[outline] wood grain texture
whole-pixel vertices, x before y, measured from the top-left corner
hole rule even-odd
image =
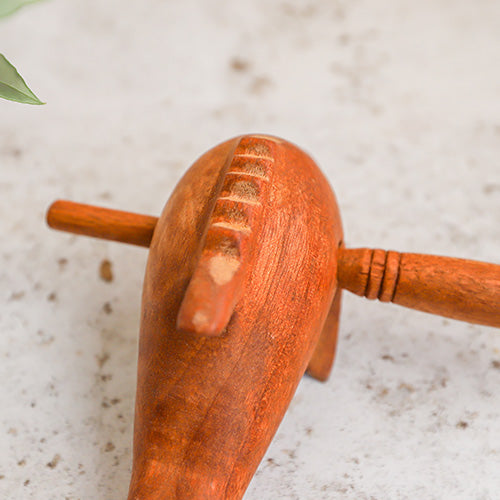
[[[49,207],[46,218],[49,226],[56,229],[82,235],[142,246],[149,247],[158,218],[150,216],[99,207],[62,200],[57,200]]]
[[[451,318],[489,326],[500,327],[500,265],[463,259],[410,253],[401,253],[376,249],[360,248],[362,249],[343,249],[339,250],[338,274],[339,286],[361,296],[386,302],[392,302],[410,308]]]
[[[265,136],[247,136],[229,141],[211,150],[198,160],[179,183],[159,220],[151,244],[144,285],[139,351],[133,469],[129,500],[189,499],[238,499],[242,497],[283,416],[312,356],[336,291],[337,248],[342,238],[342,229],[335,199],[330,187],[318,168],[306,154],[287,142]],[[245,272],[231,291],[239,297],[228,325],[220,336],[206,336],[177,329],[177,318],[182,303],[188,317],[192,312],[186,290],[213,290],[216,303],[225,303],[228,296],[206,266],[214,256],[225,257],[230,243],[221,244],[221,238],[229,238],[238,252],[230,251],[230,257],[240,259]],[[245,155],[272,157],[268,171],[254,170],[259,180],[255,189],[244,186],[235,190],[234,183],[248,179],[246,172],[229,179],[228,172]],[[246,214],[241,204],[245,194],[262,205],[248,220],[238,215],[238,222],[224,211],[236,207]],[[330,324],[326,330],[328,349],[334,350],[336,325]],[[249,236],[247,248],[238,246],[241,233]],[[233,205],[218,209],[221,200],[229,200]],[[259,235],[252,244],[250,235],[257,226]],[[324,377],[329,368],[324,366],[317,371]],[[249,232],[240,231],[242,226],[249,227]]]

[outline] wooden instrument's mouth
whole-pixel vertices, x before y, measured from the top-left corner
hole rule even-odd
[[[133,476],[129,498],[208,498],[215,499],[240,498],[266,450],[308,365],[310,374],[322,380],[326,379],[332,364],[336,341],[340,296],[336,291],[337,246],[342,237],[340,220],[334,196],[326,180],[310,157],[288,142],[265,136],[243,136],[219,145],[198,159],[179,183],[158,222],[151,243],[144,287],[139,355]],[[147,489],[146,483],[155,486],[155,497]]]

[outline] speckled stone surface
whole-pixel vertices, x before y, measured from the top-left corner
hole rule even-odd
[[[245,132],[271,133],[293,141],[311,152],[328,176],[338,196],[348,244],[453,255],[500,263],[500,3],[496,1],[278,1],[186,0],[182,2],[48,1],[29,7],[1,23],[1,49],[47,105],[34,108],[0,100],[0,499],[124,500],[129,480],[141,287],[147,250],[48,231],[43,215],[51,200],[65,198],[158,215],[176,181],[197,156],[221,140]],[[345,295],[337,363],[326,385],[305,378],[247,493],[245,499],[358,500],[416,499],[493,500],[500,498],[500,334],[493,329],[454,322]],[[100,279],[99,267],[106,258],[112,263],[113,280]]]

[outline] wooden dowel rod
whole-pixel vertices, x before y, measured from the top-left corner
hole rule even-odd
[[[500,265],[462,259],[364,248],[356,249],[340,249],[338,259],[338,286],[361,296],[386,302],[391,302],[407,307],[451,318],[500,328]],[[157,221],[155,217],[59,200],[52,204],[47,213],[47,222],[52,228],[78,234],[142,246],[149,247]]]
[[[158,218],[150,216],[98,207],[61,200],[58,200],[51,205],[47,213],[47,223],[52,228],[77,234],[142,246],[149,247]]]
[[[391,302],[407,307],[451,318],[489,326],[500,327],[500,265],[469,260],[429,255],[424,255],[363,248],[359,249],[343,249],[339,250],[338,269],[339,286],[361,296],[386,302]]]

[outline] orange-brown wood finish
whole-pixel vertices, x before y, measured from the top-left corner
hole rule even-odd
[[[92,206],[63,200],[58,200],[51,205],[47,214],[47,222],[50,227],[60,230],[93,237],[100,238],[147,247],[149,247],[158,218],[150,216]]]
[[[373,250],[344,248],[341,222],[334,194],[317,166],[304,152],[286,141],[268,136],[253,135],[235,138],[208,151],[188,171],[176,187],[160,218],[151,217],[58,201],[47,212],[50,226],[58,229],[150,247],[143,292],[135,418],[133,467],[128,500],[191,499],[241,499],[281,420],[305,370],[320,381],[328,378],[335,356],[342,288],[364,296],[458,319],[500,327],[500,265],[449,258]]]
[[[334,196],[326,180],[309,157],[288,142],[266,137],[246,137],[233,140],[214,148],[196,162],[177,186],[156,227],[151,246],[145,278],[139,352],[133,470],[129,499],[236,499],[242,497],[284,414],[311,357],[327,315],[336,287],[337,248],[343,234]]]
[[[446,257],[360,248],[362,249],[341,249],[339,253],[338,272],[339,286],[361,296],[386,302],[391,302],[410,308],[451,318],[489,326],[500,327],[500,265],[469,260]]]

